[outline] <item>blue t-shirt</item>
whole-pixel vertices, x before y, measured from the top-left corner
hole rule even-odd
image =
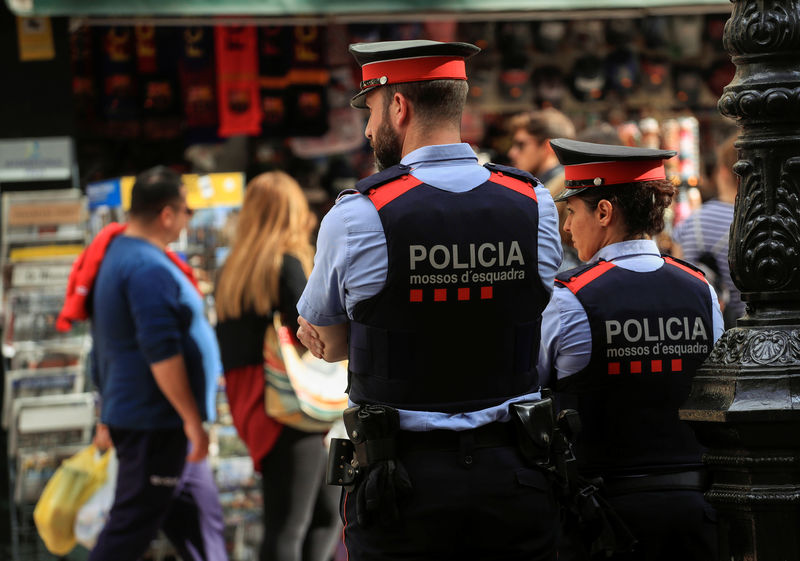
[[[204,316],[203,302],[193,285],[161,249],[144,240],[120,235],[108,247],[94,284],[92,326],[96,380],[102,396],[101,421],[114,427],[147,430],[182,427],[182,420],[158,387],[149,365],[180,354],[184,357],[189,382],[203,420],[214,420],[217,380],[222,370],[215,334]]]

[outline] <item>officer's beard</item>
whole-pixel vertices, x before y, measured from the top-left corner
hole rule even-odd
[[[399,164],[402,158],[402,143],[399,134],[389,125],[388,120],[385,118],[373,140],[373,147],[377,168],[380,171]]]

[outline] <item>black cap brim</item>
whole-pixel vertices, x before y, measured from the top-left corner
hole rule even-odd
[[[350,103],[353,108],[362,109],[367,109],[366,100],[366,95],[371,91],[381,86],[372,86],[362,90],[352,97]]]
[[[587,187],[572,188],[568,188],[563,191],[554,198],[554,202],[560,202],[565,201],[572,196],[577,195],[593,187],[591,186],[585,186]]]

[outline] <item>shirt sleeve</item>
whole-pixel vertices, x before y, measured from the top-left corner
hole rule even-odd
[[[357,194],[342,196],[322,221],[317,241],[317,249],[313,269],[297,307],[299,314],[314,325],[326,326],[347,322],[355,303],[377,294],[385,284],[388,266],[388,255],[385,236],[377,210],[368,198]]]
[[[546,291],[551,294],[553,290],[555,276],[562,262],[562,248],[559,230],[558,212],[556,206],[548,189],[540,184],[535,189],[538,203],[539,213],[538,254],[538,271]]]
[[[181,326],[179,296],[179,287],[176,280],[171,273],[162,266],[146,265],[136,269],[129,278],[126,289],[130,308],[135,326],[138,346],[149,365],[182,353],[181,340]]]
[[[715,343],[722,335],[725,329],[724,326],[724,320],[716,292],[712,285],[708,283],[709,288],[712,300],[712,322],[714,335],[713,339]]]
[[[554,385],[556,380],[565,378],[582,370],[589,364],[592,350],[591,333],[587,316],[583,307],[574,295],[567,289],[556,287],[552,298],[543,312],[542,323],[542,338],[537,366],[541,385]]]
[[[288,254],[284,255],[279,282],[279,299],[278,308],[286,325],[296,332],[299,326],[297,321],[298,315],[296,307],[298,301],[306,285],[306,277],[300,260],[293,256]]]

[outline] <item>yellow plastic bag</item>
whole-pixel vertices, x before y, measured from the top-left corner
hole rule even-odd
[[[38,500],[33,514],[36,527],[48,550],[55,555],[65,555],[71,551],[77,543],[74,531],[76,515],[80,508],[104,482],[107,476],[107,467],[110,455],[110,450],[100,455],[94,445],[90,445],[62,463],[48,482]]]

